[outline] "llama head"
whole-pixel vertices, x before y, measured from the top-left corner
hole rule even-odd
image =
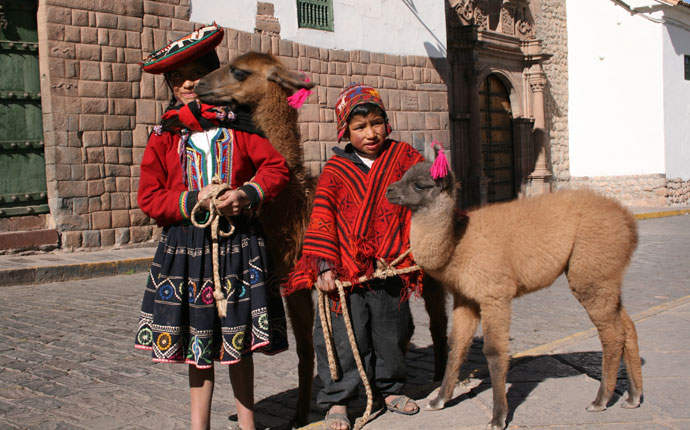
[[[255,52],[250,52],[237,58],[229,64],[221,67],[204,76],[196,85],[195,91],[202,102],[218,105],[233,105],[242,104],[254,107],[269,93],[267,85],[278,85],[288,97],[302,88],[313,88],[314,82],[304,82],[301,74],[289,71],[276,57],[270,54]]]
[[[401,205],[407,207],[414,213],[425,209],[435,205],[441,196],[446,196],[451,197],[451,201],[455,202],[455,182],[453,173],[449,171],[447,175],[433,180],[431,173],[431,169],[432,163],[427,161],[419,163],[413,166],[403,175],[402,179],[390,185],[386,192],[386,198],[393,204]]]

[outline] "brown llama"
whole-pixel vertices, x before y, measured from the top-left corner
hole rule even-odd
[[[412,167],[401,180],[391,185],[387,191],[388,201],[411,208],[411,251],[416,261],[427,274],[439,280],[452,293],[454,300],[452,327],[449,341],[451,349],[444,377],[437,396],[428,403],[427,409],[440,410],[450,398],[459,376],[459,371],[480,319],[484,337],[483,352],[487,358],[493,392],[493,415],[488,427],[493,430],[505,429],[508,410],[505,385],[509,362],[509,331],[512,299],[550,286],[560,274],[565,272],[572,292],[585,309],[598,331],[603,349],[601,385],[595,399],[587,409],[593,411],[605,410],[615,387],[621,355],[624,359],[629,385],[629,396],[621,406],[628,408],[639,407],[642,394],[642,378],[636,328],[621,304],[621,286],[624,272],[637,245],[637,225],[631,213],[615,201],[588,190],[566,190],[505,203],[489,205],[470,212],[468,217],[456,216],[456,199],[453,173],[434,181],[430,173],[431,163],[425,162]]]
[[[289,184],[275,199],[261,208],[260,219],[266,234],[270,250],[275,262],[275,271],[279,279],[284,279],[299,258],[304,234],[308,224],[314,197],[315,181],[305,170],[296,110],[288,105],[286,98],[301,88],[311,88],[315,84],[303,82],[300,74],[289,71],[274,55],[255,52],[249,52],[203,77],[194,89],[202,102],[219,105],[247,105],[251,110],[253,122],[260,128],[274,147],[285,157],[291,176]],[[314,352],[312,335],[314,320],[314,308],[311,292],[307,290],[300,290],[284,297],[295,338],[298,358],[298,396],[294,421],[297,426],[307,425],[314,369]],[[430,316],[430,328],[434,344],[435,362],[435,378],[440,379],[445,361],[445,353],[447,318],[445,310],[445,292],[431,282],[428,288],[424,288],[425,305]]]

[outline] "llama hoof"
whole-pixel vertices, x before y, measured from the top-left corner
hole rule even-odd
[[[639,398],[637,399],[633,399],[629,398],[621,404],[621,407],[627,409],[634,409],[640,407],[641,402]]]
[[[501,421],[502,420],[493,420],[487,424],[487,430],[502,430],[506,428],[506,424],[505,420]]]
[[[605,405],[601,405],[593,402],[591,405],[586,408],[587,411],[592,412],[598,412],[603,411],[607,409]]]
[[[439,410],[443,409],[445,405],[445,401],[439,398],[437,398],[430,400],[426,405],[426,409],[429,410]]]

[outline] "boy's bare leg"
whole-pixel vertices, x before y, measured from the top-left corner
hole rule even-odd
[[[230,379],[235,399],[239,425],[242,430],[255,430],[254,413],[254,392],[253,388],[254,372],[253,359],[250,357],[245,357],[238,363],[229,366],[229,371]]]
[[[210,418],[211,406],[214,384],[214,371],[213,367],[206,369],[200,369],[193,365],[189,365],[189,369],[188,373],[189,377],[191,408],[191,430],[210,430]]]

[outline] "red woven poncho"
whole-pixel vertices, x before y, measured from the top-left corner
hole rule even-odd
[[[368,173],[364,173],[353,162],[342,156],[336,154],[327,162],[320,177],[315,197],[314,207],[305,237],[302,256],[289,278],[285,291],[286,295],[298,289],[311,288],[318,274],[320,260],[329,263],[339,280],[353,282],[362,275],[369,275],[374,271],[376,258],[381,258],[389,263],[409,248],[410,213],[408,209],[390,203],[385,197],[386,187],[400,179],[411,166],[423,160],[419,152],[406,143],[387,139],[382,150]],[[406,299],[412,292],[421,293],[421,279],[419,271],[400,275],[406,288],[402,295]],[[398,267],[414,266],[414,261],[408,255]]]

